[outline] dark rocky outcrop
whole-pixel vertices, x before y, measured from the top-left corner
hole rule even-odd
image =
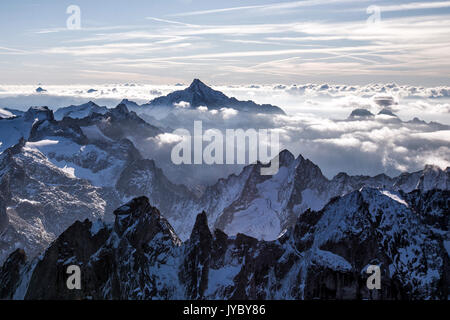
[[[145,197],[136,198],[114,211],[115,222],[111,224],[90,221],[76,222],[58,237],[40,258],[26,263],[23,251],[18,250],[9,257],[0,271],[0,298],[51,299],[357,299],[448,299],[448,254],[443,247],[443,242],[448,240],[443,232],[432,231],[430,227],[448,230],[448,193],[436,190],[423,193],[416,191],[403,195],[405,201],[375,189],[365,188],[342,197],[334,198],[320,211],[307,211],[299,217],[294,227],[275,241],[260,241],[242,234],[230,237],[220,230],[210,231],[205,211],[197,216],[190,238],[182,244],[170,225]],[[79,265],[82,273],[82,290],[69,290],[66,286],[66,270],[69,265]],[[381,271],[381,289],[369,290],[366,285],[368,265],[378,265]],[[430,215],[441,217],[436,220],[425,218]]]

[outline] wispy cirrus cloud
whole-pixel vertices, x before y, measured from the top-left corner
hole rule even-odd
[[[414,10],[433,9],[446,8],[450,7],[450,1],[439,1],[435,2],[433,1],[429,1],[427,2],[415,2],[399,4],[385,5],[380,6],[381,11],[384,12],[393,12],[397,11]]]
[[[0,45],[0,54],[4,54],[5,55],[10,54],[14,55],[19,54],[24,54],[28,53],[28,51],[20,49],[5,47],[1,47]]]
[[[190,43],[183,43],[173,44],[169,46],[158,46],[152,43],[110,43],[110,44],[78,46],[55,47],[43,50],[43,52],[51,54],[60,54],[78,56],[110,55],[117,54],[122,54],[125,50],[129,50],[128,54],[140,54],[155,51],[161,50],[178,49],[187,47],[191,45]]]
[[[149,5],[142,5],[138,16],[125,12],[108,23],[99,19],[84,21],[81,30],[67,30],[64,26],[49,28],[33,29],[20,47],[16,41],[4,42],[4,47],[17,50],[4,50],[0,48],[0,53],[8,59],[8,65],[14,66],[14,57],[27,52],[26,65],[39,65],[39,73],[46,64],[49,70],[76,68],[85,70],[94,67],[115,72],[157,72],[161,79],[169,76],[183,82],[197,76],[218,83],[229,81],[242,83],[250,80],[264,83],[306,81],[308,77],[313,81],[349,81],[366,82],[395,80],[402,82],[444,84],[450,73],[450,1],[400,1],[315,0],[275,2],[262,0],[261,4],[227,7],[219,3],[197,4],[193,2],[160,11]],[[366,10],[369,5],[377,5],[381,11],[380,22],[375,24],[366,23],[370,15]],[[28,71],[21,70],[15,73],[11,71],[5,79],[17,78],[30,79]],[[81,5],[83,16],[96,13],[93,8],[83,10],[86,6]],[[49,78],[62,77],[56,72],[48,74]],[[109,16],[104,12],[100,17]],[[103,8],[107,13],[110,8]],[[71,74],[77,74],[75,69]]]
[[[306,0],[302,1],[282,2],[279,3],[261,5],[243,6],[233,7],[216,9],[208,10],[204,10],[194,11],[172,14],[168,15],[174,17],[193,16],[213,14],[224,13],[232,13],[238,11],[257,10],[266,11],[270,11],[273,15],[277,10],[284,9],[289,9],[309,7],[324,5],[362,2],[369,1],[367,0]]]

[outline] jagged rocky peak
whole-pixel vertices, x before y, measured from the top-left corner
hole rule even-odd
[[[222,92],[215,90],[208,86],[200,80],[198,79],[194,79],[192,83],[190,85],[186,90],[190,91],[192,94],[197,95],[205,99],[227,99],[227,96],[222,93]]]
[[[34,121],[35,119],[42,120],[54,120],[54,118],[53,111],[48,108],[47,106],[42,106],[44,107],[30,107],[24,114],[24,119],[27,121]]]
[[[419,189],[426,191],[437,188],[437,189],[446,190],[450,188],[450,173],[448,169],[442,170],[439,166],[427,164],[425,167],[419,180],[417,187]]]
[[[141,120],[134,111],[130,111],[128,107],[125,103],[120,103],[114,108],[109,110],[107,114],[112,116],[118,119],[131,119],[131,118],[135,119],[139,119]]]
[[[197,215],[191,238],[184,243],[174,242],[175,236],[170,226],[149,203],[145,197],[135,198],[115,211],[116,219],[130,219],[119,233],[103,223],[76,222],[57,239],[36,262],[25,263],[25,254],[15,251],[0,270],[0,298],[23,297],[27,299],[128,299],[274,299],[280,297],[290,299],[447,299],[448,280],[445,276],[448,257],[442,244],[446,233],[436,232],[433,237],[427,222],[422,222],[422,214],[429,211],[440,217],[448,210],[441,194],[422,194],[418,190],[410,194],[394,194],[371,188],[365,188],[332,200],[320,211],[307,211],[299,217],[294,229],[276,241],[261,241],[243,234],[230,237],[217,229],[211,236],[205,212]],[[66,286],[66,269],[69,264],[80,265],[83,276],[82,291],[68,290]],[[382,290],[368,290],[366,286],[367,266],[372,264],[380,266],[382,278]],[[411,199],[414,203],[405,203]]]
[[[310,179],[319,178],[322,180],[326,180],[326,179],[321,170],[319,166],[318,166],[310,160],[305,158],[300,154],[297,159],[299,165],[298,165],[296,170],[297,174],[300,173],[306,177],[307,176],[312,178]]]
[[[25,257],[18,252],[13,253],[0,271],[0,298],[7,299],[13,296],[35,299],[82,299],[89,297],[96,299],[274,299],[279,297],[293,299],[447,299],[447,284],[445,276],[447,254],[442,247],[444,233],[440,232],[431,237],[428,225],[420,220],[425,211],[441,215],[448,209],[444,201],[435,201],[443,195],[424,195],[418,190],[408,195],[394,194],[371,188],[364,188],[333,200],[320,211],[307,211],[299,217],[294,229],[282,238],[274,241],[261,241],[243,234],[230,237],[217,229],[211,236],[205,211],[197,215],[190,239],[183,244],[177,240],[170,226],[145,197],[135,198],[115,211],[116,220],[130,219],[118,232],[107,225],[88,222],[76,222],[57,239],[35,264],[25,264]],[[66,269],[69,264],[81,265],[85,281],[76,295],[65,287]],[[369,291],[365,284],[368,276],[365,271],[369,264],[381,266],[382,290]],[[25,293],[17,289],[21,283],[25,286]],[[405,202],[413,199],[414,205]]]
[[[129,109],[125,103],[120,103],[114,108],[109,110],[105,115],[110,117],[116,121],[121,122],[123,128],[122,129],[126,131],[131,129],[133,130],[137,129],[132,127],[135,125],[140,125],[147,128],[140,128],[147,131],[142,131],[142,133],[146,132],[149,136],[153,136],[160,131],[159,128],[153,126],[146,122],[138,116],[136,112]],[[127,128],[123,127],[125,124],[130,127]],[[116,128],[112,127],[111,130],[115,130]],[[131,121],[132,123],[126,122]]]
[[[138,104],[135,102],[125,98],[126,99],[122,99],[122,101],[118,104],[121,105],[119,104],[123,104],[130,110],[131,110],[135,108],[139,108],[139,104]]]
[[[69,122],[71,119],[66,118],[62,121],[56,121],[52,119],[38,122],[33,125],[30,131],[28,141],[32,142],[36,142],[51,137],[63,137],[74,141],[80,144],[87,144],[88,140],[80,127]]]
[[[116,216],[115,223],[117,233],[122,233],[126,229],[135,222],[136,219],[147,213],[151,214],[155,214],[159,216],[159,211],[155,210],[155,208],[151,207],[148,198],[143,196],[132,200],[114,211],[114,215]]]
[[[207,214],[203,210],[203,212],[197,215],[196,219],[190,238],[190,240],[194,242],[198,241],[202,241],[204,239],[209,239],[209,241],[212,237],[208,224]]]
[[[278,157],[279,157],[280,166],[289,166],[294,160],[295,162],[295,157],[289,150],[285,149],[284,149],[279,153]]]
[[[90,100],[91,101],[89,101],[84,105],[92,107],[94,106],[98,106],[96,103]]]
[[[142,215],[143,213],[148,212],[151,207],[148,198],[143,196],[143,197],[134,198],[134,199],[124,205],[120,207],[114,211],[114,215],[119,216],[129,216],[138,217]]]
[[[193,91],[199,92],[206,91],[214,91],[200,80],[195,78],[188,88]]]
[[[113,110],[114,111],[116,111],[123,114],[129,113],[129,111],[127,107],[124,103],[121,103],[117,105]]]
[[[318,213],[311,212],[300,216],[296,229],[295,235],[297,247],[300,251],[319,249],[321,259],[325,258],[324,252],[327,252],[329,263],[333,260],[337,263],[341,258],[341,265],[346,272],[361,271],[369,264],[379,265],[384,276],[383,285],[384,289],[378,293],[383,298],[402,298],[414,296],[421,299],[427,298],[441,299],[443,295],[447,296],[445,287],[440,284],[440,276],[446,267],[444,262],[446,253],[440,248],[439,240],[425,235],[429,232],[426,225],[422,224],[419,218],[421,214],[410,208],[401,195],[370,188],[362,188],[347,195],[333,200]],[[310,282],[320,290],[319,285],[329,286],[327,282],[320,281],[321,274],[310,274]],[[434,211],[439,212],[446,209],[434,206]],[[415,270],[413,275],[410,270]]]
[[[114,229],[120,237],[121,236],[126,235],[133,246],[137,246],[137,243],[146,243],[152,240],[156,235],[160,234],[162,238],[164,238],[174,244],[178,244],[181,242],[172,227],[166,219],[162,217],[159,210],[155,207],[151,206],[147,197],[143,196],[134,199],[114,211],[115,218]]]
[[[155,107],[173,107],[177,104],[182,102],[189,103],[191,108],[196,108],[200,106],[205,106],[209,109],[232,108],[239,111],[280,114],[284,114],[284,111],[278,107],[267,104],[259,105],[252,101],[240,101],[233,97],[229,98],[222,92],[215,90],[208,86],[198,79],[194,79],[190,86],[183,90],[174,91],[166,96],[157,97],[144,106]]]
[[[107,107],[98,105],[92,101],[87,102],[87,103],[79,105],[72,105],[67,107],[59,108],[55,113],[55,120],[61,120],[66,117],[74,119],[82,119],[91,115],[95,113],[100,114],[104,114],[108,111]]]

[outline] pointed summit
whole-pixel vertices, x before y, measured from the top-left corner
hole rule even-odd
[[[0,233],[4,231],[6,228],[9,222],[9,218],[6,212],[6,206],[3,201],[1,197],[0,199]]]
[[[137,103],[128,99],[124,99],[118,104],[124,104],[128,109],[133,108],[137,108],[140,106]]]
[[[279,154],[279,159],[281,167],[282,166],[288,166],[295,160],[295,156],[288,150],[287,149],[283,149]]]
[[[184,90],[192,94],[192,103],[197,107],[203,103],[201,102],[209,103],[217,101],[221,101],[229,98],[221,92],[213,89],[198,79],[194,79],[190,86]]]
[[[206,213],[203,210],[203,212],[197,215],[195,223],[190,237],[191,241],[204,241],[205,239],[209,242],[212,238],[212,236],[210,230],[208,226],[208,222]]]
[[[217,95],[221,96],[226,97],[222,92],[212,89],[211,87],[205,84],[205,83],[198,79],[194,79],[190,85],[186,90],[189,90],[193,92],[206,94],[213,95]]]
[[[117,105],[112,111],[116,111],[116,112],[121,114],[125,114],[129,113],[129,111],[127,107],[124,103],[121,103]]]
[[[204,84],[201,80],[197,79],[194,79],[190,86],[189,85],[189,89],[193,90],[197,90],[205,88],[211,89],[211,88]]]

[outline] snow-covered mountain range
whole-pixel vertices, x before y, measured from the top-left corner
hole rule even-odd
[[[294,225],[298,217],[308,209],[321,210],[333,197],[342,196],[367,186],[390,192],[410,192],[414,190],[425,192],[435,189],[448,190],[450,170],[431,166],[414,173],[406,173],[394,178],[383,175],[373,177],[363,176],[352,176],[342,173],[330,180],[325,177],[318,166],[301,156],[296,158],[286,149],[279,154],[280,170],[275,176],[260,176],[261,163],[249,165],[239,174],[229,176],[206,188],[201,195],[193,194],[186,186],[172,183],[152,160],[144,158],[135,145],[163,131],[147,123],[122,104],[104,113],[87,111],[85,104],[78,108],[87,115],[83,119],[73,106],[69,115],[58,121],[47,108],[32,108],[26,112],[13,118],[2,119],[2,128],[20,128],[11,135],[3,134],[9,138],[4,140],[5,151],[0,155],[0,176],[1,198],[0,204],[3,214],[0,238],[0,260],[4,260],[11,251],[22,247],[31,256],[36,255],[74,221],[86,218],[112,220],[112,210],[120,204],[138,196],[147,196],[168,220],[182,240],[186,240],[189,236],[198,213],[203,211],[207,213],[210,229],[218,228],[232,236],[242,233],[263,240],[275,240]],[[92,109],[97,109],[97,105],[89,104]]]
[[[157,208],[151,206],[146,197],[136,198],[114,211],[115,223],[77,221],[58,237],[42,255],[35,259],[28,259],[22,249],[13,252],[0,270],[0,299],[268,299],[447,299],[448,293],[449,258],[444,246],[448,247],[448,191],[435,190],[424,192],[417,190],[401,196],[374,188],[363,188],[334,199],[319,211],[306,211],[284,235],[273,241],[260,241],[240,233],[232,237],[218,229],[210,232],[206,213],[198,214],[190,238],[183,242]],[[82,271],[81,290],[68,290],[66,284],[66,270],[69,265],[79,265]],[[370,290],[365,286],[367,265],[379,265],[381,270],[381,290]]]
[[[342,172],[328,179],[316,164],[300,155],[296,157],[286,149],[278,155],[280,170],[274,176],[262,176],[260,162],[245,166],[240,173],[223,178],[195,194],[179,179],[180,184],[173,183],[151,158],[151,149],[144,157],[139,147],[166,131],[145,121],[133,110],[162,107],[165,103],[155,103],[149,108],[124,100],[115,109],[108,109],[92,103],[60,109],[54,113],[46,107],[33,107],[25,112],[2,108],[0,123],[0,263],[6,262],[0,272],[0,298],[75,298],[45,273],[53,269],[58,275],[69,262],[79,262],[86,266],[92,281],[77,297],[110,298],[245,298],[265,299],[292,298],[442,298],[447,296],[449,233],[448,229],[450,170],[428,165],[422,170],[393,177],[382,174],[375,176],[352,176]],[[213,97],[223,97],[197,80],[187,89],[163,98],[159,101],[186,102],[193,107],[203,99],[215,108]],[[365,289],[363,270],[369,263],[380,264],[387,280],[383,284],[388,289],[376,294]],[[42,293],[38,283],[47,283],[50,290]],[[99,277],[99,267],[108,270],[104,277]],[[387,111],[380,114],[389,118],[397,118]],[[129,270],[139,270],[130,279]],[[129,200],[128,205],[113,210]]]

